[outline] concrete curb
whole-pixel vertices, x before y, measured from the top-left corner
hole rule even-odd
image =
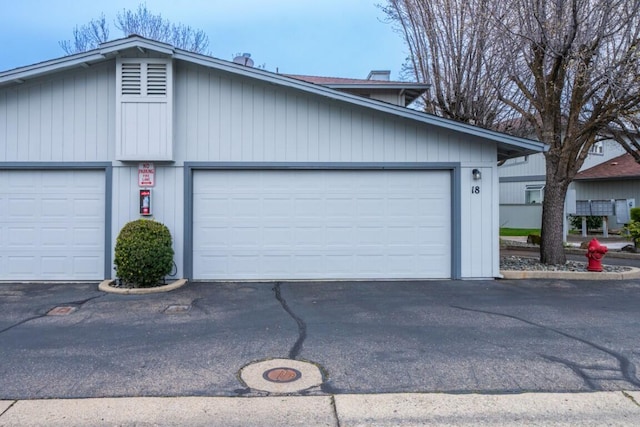
[[[574,280],[627,280],[640,278],[640,268],[629,267],[631,271],[619,272],[586,272],[564,271],[536,271],[504,270],[500,270],[503,279],[551,279]]]
[[[463,394],[459,395],[432,393],[380,394],[359,395],[355,394],[307,396],[231,397],[153,397],[32,400],[0,401],[0,426],[19,426],[68,427],[94,425],[154,425],[173,426],[192,425],[233,427],[263,425],[278,427],[305,426],[424,426],[519,426],[526,425],[599,426],[603,425],[636,426],[640,416],[639,391],[612,391],[587,393]]]
[[[125,295],[143,295],[147,294],[169,292],[184,286],[189,281],[186,279],[180,279],[166,285],[150,288],[117,288],[110,285],[116,281],[112,279],[108,279],[101,282],[98,287],[99,290],[104,292]]]

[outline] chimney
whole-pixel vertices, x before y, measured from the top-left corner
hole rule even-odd
[[[372,70],[369,74],[367,78],[367,80],[383,81],[390,81],[390,70]]]

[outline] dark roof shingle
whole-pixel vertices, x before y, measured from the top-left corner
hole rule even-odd
[[[575,180],[602,180],[611,179],[634,178],[640,178],[640,164],[636,162],[631,154],[626,153],[617,157],[616,157],[590,168],[580,172],[576,175]]]

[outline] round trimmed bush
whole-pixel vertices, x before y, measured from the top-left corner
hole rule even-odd
[[[125,283],[138,287],[147,287],[159,285],[161,280],[172,271],[174,252],[172,246],[172,239],[169,229],[160,222],[144,219],[140,219],[128,223],[124,226],[117,237],[114,262],[116,271],[116,276]]]

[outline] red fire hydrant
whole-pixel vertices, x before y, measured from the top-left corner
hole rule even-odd
[[[593,238],[590,242],[588,246],[588,250],[586,256],[588,259],[588,263],[587,270],[594,272],[599,272],[603,271],[603,269],[601,261],[607,251],[607,247],[600,244],[597,239]]]

